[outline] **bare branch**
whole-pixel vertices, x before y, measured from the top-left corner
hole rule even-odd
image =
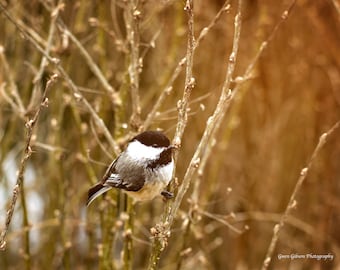
[[[44,72],[48,63],[48,62],[45,56],[43,56],[41,60],[39,69],[33,80],[34,86],[30,100],[30,102],[28,106],[27,105],[27,110],[30,110],[31,107],[35,107],[37,103],[39,100],[40,89],[41,85],[40,82],[42,78]],[[51,19],[49,31],[45,49],[45,54],[49,55],[53,44],[53,39],[55,32],[56,28],[56,24],[55,24],[58,17],[59,12],[62,7],[59,3],[53,11],[51,11]]]
[[[178,101],[178,121],[173,141],[173,144],[180,147],[182,138],[185,128],[187,124],[188,112],[188,105],[190,96],[192,91],[194,87],[195,81],[192,74],[193,65],[194,49],[194,5],[193,0],[187,0],[184,10],[188,13],[188,35],[186,60],[186,73],[185,86],[183,95],[182,100]],[[156,234],[154,240],[149,263],[148,269],[156,269],[158,264],[161,252],[163,251],[167,243],[168,233],[171,223],[167,220],[170,215],[164,214],[163,219],[165,220],[164,225],[165,226],[161,225]],[[166,212],[171,211],[172,214],[172,203],[169,203]],[[175,157],[175,164],[177,158],[178,152],[176,152]],[[184,187],[184,180],[182,185]]]
[[[55,81],[57,77],[56,75],[53,75],[47,83],[40,103],[35,114],[32,119],[28,120],[25,125],[27,129],[26,145],[24,150],[19,169],[18,175],[15,186],[14,185],[13,193],[10,205],[6,216],[5,227],[0,236],[0,249],[4,250],[6,247],[6,235],[10,225],[14,211],[19,191],[23,183],[24,179],[24,174],[26,167],[27,162],[30,157],[32,153],[31,142],[33,133],[41,111],[44,106],[45,108],[48,104],[47,94],[50,88]]]
[[[130,90],[132,105],[132,113],[130,121],[132,128],[138,130],[140,123],[140,118],[141,110],[139,92],[139,75],[142,69],[142,59],[139,54],[140,38],[139,23],[141,12],[138,7],[138,1],[134,0],[129,0],[126,7],[125,12],[125,20],[127,35],[127,40],[130,46],[130,63],[128,69],[130,80]]]
[[[264,270],[268,269],[278,240],[279,239],[279,235],[283,227],[286,223],[292,210],[296,208],[297,204],[297,195],[301,188],[315,160],[319,154],[321,150],[326,143],[328,137],[334,133],[334,131],[340,127],[340,121],[339,121],[331,127],[328,131],[324,133],[319,137],[319,141],[313,152],[309,161],[306,166],[300,171],[300,175],[295,186],[285,210],[280,219],[280,222],[275,225],[273,229],[273,235],[269,246],[264,260],[261,269]]]
[[[229,62],[225,81],[224,82],[220,99],[212,116],[208,119],[205,131],[197,148],[192,158],[184,177],[182,184],[179,189],[178,193],[172,206],[171,211],[166,220],[167,223],[172,224],[175,217],[178,209],[180,205],[194,175],[195,174],[208,145],[212,134],[215,128],[220,126],[226,111],[229,105],[231,96],[231,92],[229,89],[235,67],[236,59],[237,55],[240,36],[241,28],[241,14],[242,0],[239,0],[239,6],[237,15],[235,17],[235,27],[233,43],[233,48],[231,53],[229,57]]]
[[[194,36],[194,13],[193,0],[187,0],[184,10],[188,13],[188,36],[186,62],[186,71],[185,86],[182,99],[178,101],[177,105],[178,109],[178,120],[176,130],[173,141],[173,144],[180,147],[182,138],[185,128],[187,124],[188,111],[188,107],[190,96],[195,84],[195,80],[192,73],[193,66],[194,50],[195,39]]]
[[[143,124],[143,129],[148,129],[155,117],[158,111],[168,95],[172,92],[173,88],[172,86],[182,70],[187,60],[187,56],[184,56],[178,63],[171,77],[161,93],[152,109],[149,113],[146,119]],[[230,0],[227,0],[211,22],[208,26],[202,29],[195,43],[194,42],[193,53],[197,49],[200,43],[209,32],[216,24],[219,19],[224,12],[228,12],[230,8]]]

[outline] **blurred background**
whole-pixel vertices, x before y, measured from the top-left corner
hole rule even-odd
[[[168,245],[162,256],[159,269],[260,269],[272,236],[273,229],[286,207],[302,168],[306,166],[321,135],[340,119],[340,3],[336,0],[297,1],[287,20],[282,23],[257,62],[250,79],[243,83],[238,94],[232,102],[203,175],[194,179],[177,216]],[[88,110],[61,76],[48,92],[49,106],[42,111],[34,133],[32,144],[33,153],[27,164],[24,181],[7,238],[7,249],[0,252],[0,269],[119,269],[121,265],[120,253],[124,237],[122,226],[125,216],[119,213],[125,198],[113,190],[106,199],[98,200],[86,210],[85,201],[88,188],[102,176],[107,166],[115,156],[106,138],[94,123]],[[60,64],[104,122],[114,138],[123,149],[125,136],[130,132],[131,101],[128,69],[131,57],[126,38],[126,1],[33,1],[1,1],[23,30],[31,34],[43,49],[50,44],[50,54],[60,60]],[[271,263],[270,269],[339,269],[340,265],[340,131],[336,129],[318,155],[297,197],[297,204],[283,229]],[[47,79],[57,71],[52,64],[42,64],[42,55],[2,13],[0,19],[0,221],[2,230],[26,140],[25,122],[36,112]],[[147,117],[186,51],[187,35],[187,19],[183,1],[139,1],[140,55],[142,60],[139,88],[143,121]],[[231,50],[237,1],[230,1],[230,5],[214,24],[195,52],[193,72],[196,82],[191,98],[188,126],[184,134],[176,174],[179,184],[204,131],[206,120],[213,113],[221,91]],[[292,1],[245,0],[243,5],[242,26],[235,76],[242,76],[259,49],[281,19],[281,15]],[[150,202],[138,204],[134,210],[133,247],[133,269],[145,269],[150,255],[150,228],[159,222],[165,204],[160,197]],[[149,129],[162,128],[171,139],[174,134],[177,120],[176,104],[183,94],[185,73],[183,69]],[[196,0],[195,5],[195,35],[212,22],[224,4],[223,0]],[[116,103],[88,65],[79,47],[63,30],[65,25],[98,66],[109,83],[118,93],[121,104]],[[309,254],[334,254],[334,260],[300,260],[278,259],[278,254]],[[191,203],[195,180],[201,181],[197,191],[200,199],[194,210]],[[57,21],[50,15],[58,4],[62,4]],[[225,224],[231,224],[242,233],[236,233]]]

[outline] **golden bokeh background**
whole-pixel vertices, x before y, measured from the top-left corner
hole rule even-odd
[[[321,135],[329,130],[340,118],[340,3],[336,0],[297,1],[286,20],[281,17],[292,1],[248,1],[243,1],[241,35],[234,79],[241,79],[265,40],[269,43],[256,63],[250,78],[243,82],[229,109],[216,139],[216,143],[202,177],[194,177],[176,218],[168,245],[161,258],[160,269],[259,269],[263,262],[276,224],[285,210],[301,171],[308,163]],[[33,154],[28,162],[23,186],[7,238],[7,249],[0,252],[0,269],[115,269],[119,269],[121,245],[124,240],[121,224],[124,217],[118,213],[122,199],[117,192],[112,191],[106,200],[99,200],[86,210],[84,204],[87,190],[103,173],[114,155],[104,135],[94,124],[90,113],[61,76],[48,92],[49,105],[41,113],[33,139]],[[131,115],[130,83],[128,69],[131,57],[127,42],[124,16],[126,1],[80,1],[65,1],[59,17],[87,51],[110,84],[119,94],[122,104],[118,108],[89,67],[78,47],[57,26],[52,38],[51,55],[61,60],[60,64],[104,122],[115,140],[119,141],[130,132],[129,120]],[[335,130],[316,157],[296,198],[296,205],[283,228],[269,269],[338,269],[340,254],[340,130]],[[35,113],[46,80],[58,70],[48,63],[39,82],[34,81],[43,56],[1,11],[0,24],[0,44],[1,48],[0,81],[2,92],[0,96],[0,221],[3,228],[26,138],[25,121]],[[140,21],[140,55],[142,59],[139,90],[142,110],[141,119],[145,119],[174,72],[178,62],[186,55],[187,19],[183,1],[139,1]],[[213,25],[195,52],[193,72],[196,82],[191,98],[188,124],[183,137],[176,174],[180,183],[204,130],[209,116],[213,113],[222,89],[232,45],[237,1],[230,1],[230,6]],[[133,269],[146,269],[150,253],[150,228],[159,222],[165,204],[160,198],[136,206],[134,213],[133,248]],[[33,33],[40,46],[46,47],[52,19],[50,10],[58,1],[35,1],[2,3],[26,32]],[[174,135],[177,119],[177,102],[183,95],[185,72],[184,67],[151,126],[163,129],[171,139]],[[222,0],[197,0],[194,7],[196,40],[203,28],[209,25],[224,4]],[[334,260],[298,259],[278,259],[279,254],[311,254],[334,254]],[[3,93],[7,94],[14,103],[13,89],[17,89],[25,111],[20,111],[9,103]],[[191,206],[194,182],[200,181],[198,205]],[[243,232],[239,235],[227,226],[226,222]],[[113,244],[109,252],[104,248]]]

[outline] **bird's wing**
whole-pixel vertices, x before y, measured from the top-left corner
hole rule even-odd
[[[101,182],[104,186],[113,188],[111,187],[122,189],[128,191],[137,191],[141,189],[144,185],[145,181],[144,170],[143,166],[136,167],[132,170],[129,168],[119,168],[119,174],[116,168],[118,165],[121,154],[118,158],[111,163],[103,177]]]
[[[112,173],[106,180],[104,185],[121,189],[128,191],[137,191],[141,189],[144,185],[145,181],[145,177],[141,175],[140,176],[136,176],[130,177],[127,179],[122,179],[119,174]]]
[[[118,174],[116,167],[119,157],[112,162],[106,171],[100,183],[97,184],[89,189],[88,193],[87,206],[94,200],[102,194],[106,192],[112,188],[117,188],[122,189],[128,191],[139,191],[144,185],[145,181],[144,170],[142,166],[138,169],[135,168],[134,173],[131,172],[131,169],[128,168],[124,170],[120,170]]]

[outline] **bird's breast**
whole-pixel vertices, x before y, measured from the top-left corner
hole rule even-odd
[[[136,201],[151,200],[160,194],[164,190],[171,180],[172,176],[173,168],[173,161],[171,163],[153,170],[147,169],[145,177],[145,181],[144,185],[139,191],[135,192],[126,191],[126,193],[132,197]]]

